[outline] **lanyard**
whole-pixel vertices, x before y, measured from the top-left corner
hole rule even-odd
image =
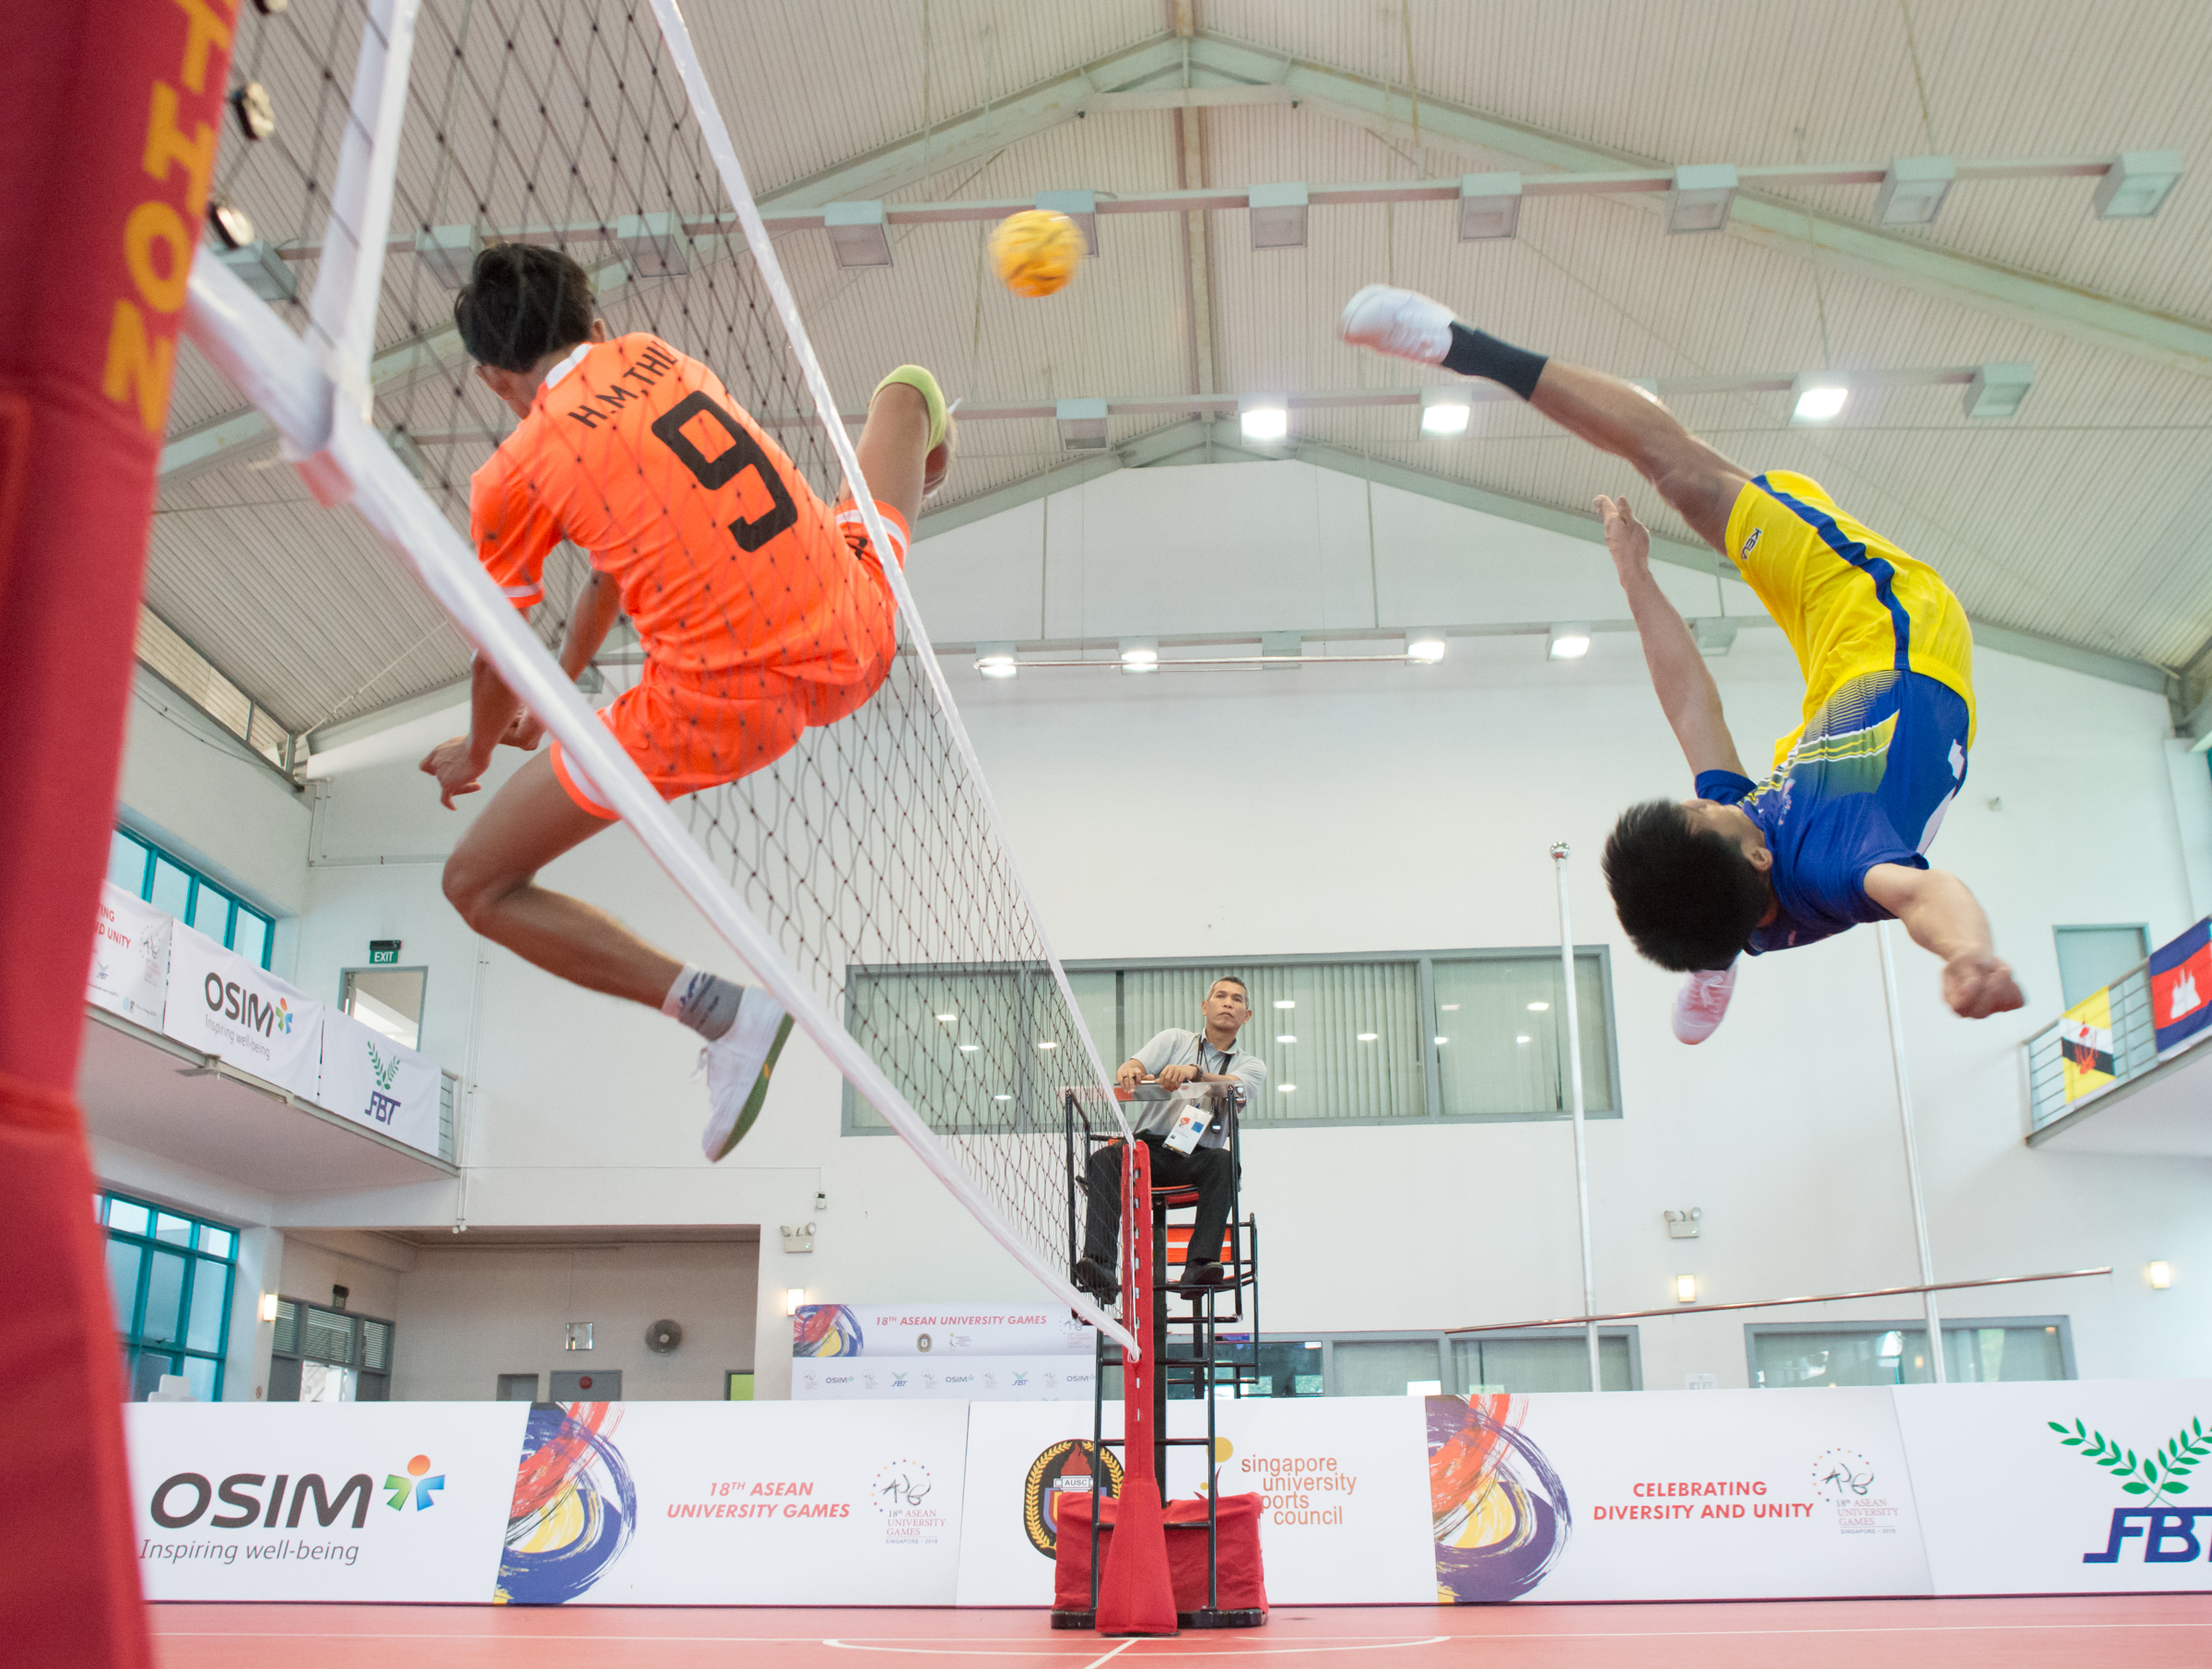
[[[1211,1047],[1209,1040],[1202,1033],[1197,1036],[1196,1064],[1201,1074],[1206,1072],[1206,1051]],[[1234,1051],[1215,1049],[1215,1052],[1220,1056],[1220,1064],[1218,1070],[1223,1075],[1230,1075],[1230,1065],[1234,1057]]]

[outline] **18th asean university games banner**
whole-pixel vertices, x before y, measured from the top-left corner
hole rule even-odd
[[[1220,1405],[1215,1474],[1224,1494],[1259,1493],[1266,1586],[1275,1604],[1653,1600],[2212,1589],[2212,1485],[2194,1475],[2211,1452],[2212,1381],[2021,1383],[1833,1391],[1254,1400]],[[1088,1410],[1065,1405],[841,1404],[135,1405],[126,1410],[143,1564],[151,1598],[655,1604],[1048,1604],[1060,1500],[1093,1486],[1119,1490],[1119,1453],[1093,1450]],[[1202,1484],[1198,1450],[1171,1451],[1170,1489],[1187,1498]],[[1171,1433],[1202,1434],[1203,1408],[1173,1404]]]

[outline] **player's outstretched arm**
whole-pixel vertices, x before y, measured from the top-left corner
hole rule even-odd
[[[1606,542],[1634,617],[1653,688],[1693,773],[1720,769],[1743,776],[1741,761],[1726,724],[1718,690],[1688,625],[1649,571],[1649,532],[1637,521],[1626,497],[1617,500],[1601,495],[1594,501],[1604,522]]]
[[[595,569],[589,573],[571,614],[558,664],[572,682],[580,677],[600,649],[622,610],[618,585],[608,574]],[[517,712],[500,739],[502,744],[534,751],[542,740],[545,727],[539,717],[525,708]]]
[[[426,756],[418,769],[438,782],[442,805],[452,810],[455,795],[477,792],[500,738],[507,732],[523,705],[487,660],[478,655],[472,664],[470,733],[440,744]]]
[[[1901,922],[1916,944],[1943,959],[1945,1001],[1963,1018],[1980,1018],[2022,1007],[2026,1000],[2007,964],[1996,957],[1986,915],[1965,884],[1947,870],[1924,870],[1886,863],[1868,869],[1863,884],[1865,895]]]

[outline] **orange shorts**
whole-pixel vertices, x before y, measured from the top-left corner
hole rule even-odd
[[[897,652],[896,603],[856,511],[849,499],[836,506],[833,523],[842,537],[849,590],[843,605],[848,629],[821,659],[735,670],[721,678],[672,672],[648,656],[641,681],[597,714],[665,799],[674,799],[742,778],[772,763],[795,746],[806,728],[827,726],[860,709],[880,687]],[[556,739],[551,749],[552,769],[572,801],[593,816],[612,819],[618,814],[599,788]],[[879,502],[877,508],[892,530],[902,567],[908,531],[899,512]]]

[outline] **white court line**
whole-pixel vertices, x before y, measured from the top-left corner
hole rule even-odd
[[[1308,1655],[1327,1652],[1342,1653],[1402,1649],[1448,1643],[1453,1640],[1500,1638],[1488,1636],[1436,1636],[1418,1638],[1341,1637],[1310,1646],[1251,1646],[1194,1651],[1179,1645],[1173,1655],[1178,1659],[1201,1656]],[[924,1646],[857,1642],[835,1638],[823,1640],[822,1645],[838,1649],[917,1655],[1003,1656],[1012,1657],[1076,1656],[1077,1652],[1051,1652],[1045,1649],[1003,1650],[954,1649],[942,1643]],[[1135,1637],[1084,1667],[1097,1669],[1121,1652],[1139,1644],[1179,1642],[1180,1636]]]
[[[1113,1658],[1138,1643],[1138,1636],[1124,1640],[1120,1645],[1109,1651],[1095,1660],[1087,1669],[1100,1669]]]

